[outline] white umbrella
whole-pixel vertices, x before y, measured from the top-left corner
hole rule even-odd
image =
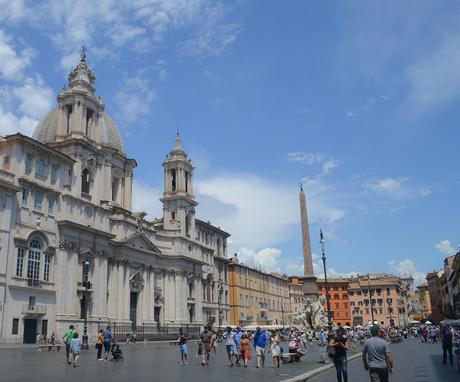
[[[427,325],[431,325],[433,324],[429,321],[426,321],[425,324]]]

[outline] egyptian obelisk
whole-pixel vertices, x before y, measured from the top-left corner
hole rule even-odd
[[[316,281],[317,279],[313,271],[313,264],[311,247],[309,229],[308,217],[306,199],[305,194],[303,190],[302,184],[301,183],[299,196],[300,202],[301,225],[302,237],[303,248],[304,270],[304,276],[302,277],[303,283],[303,291],[305,296],[316,299],[318,298],[318,289]]]

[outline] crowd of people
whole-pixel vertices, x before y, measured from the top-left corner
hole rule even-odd
[[[361,350],[364,369],[369,371],[371,381],[386,382],[393,370],[393,362],[388,344],[404,341],[408,339],[419,340],[423,343],[441,344],[443,352],[443,364],[454,365],[453,348],[455,344],[460,350],[460,329],[448,325],[435,326],[430,323],[409,328],[403,327],[381,327],[376,325],[365,328],[361,326],[353,327],[341,327],[329,332],[327,328],[300,330],[293,328],[270,330],[258,327],[254,330],[244,330],[239,327],[233,328],[229,326],[223,331],[213,331],[211,327],[205,326],[199,337],[197,344],[197,354],[203,367],[209,364],[211,358],[217,354],[218,343],[224,344],[229,367],[240,366],[247,368],[255,355],[255,368],[263,368],[267,357],[271,357],[273,368],[279,368],[282,361],[286,363],[298,361],[309,351],[316,351],[323,363],[329,357],[335,366],[338,382],[348,382],[347,354],[350,350],[356,352]],[[109,361],[115,358],[113,349],[116,345],[110,326],[98,330],[95,346],[97,361]],[[67,364],[77,367],[82,346],[82,341],[74,326],[70,325],[63,335],[62,340],[65,346]],[[187,344],[190,339],[185,331],[180,329],[176,341],[179,347],[181,365],[188,365],[188,351]],[[126,339],[130,343],[135,343],[136,335]],[[52,341],[58,342],[53,332]]]

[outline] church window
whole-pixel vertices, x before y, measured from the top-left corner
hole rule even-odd
[[[32,169],[33,157],[34,156],[30,153],[27,153],[26,156],[25,165],[25,169],[27,173],[30,173]]]
[[[57,178],[57,164],[53,162],[52,164],[51,162],[50,172],[51,178],[51,182],[54,183],[56,182]]]
[[[12,335],[17,335],[19,331],[18,329],[19,327],[19,319],[17,318],[13,318],[12,333]]]
[[[49,281],[50,277],[51,256],[52,255],[46,254],[45,254],[44,259],[44,279],[45,281]]]
[[[86,117],[86,123],[85,134],[88,138],[89,136],[90,130],[92,123],[93,114],[92,110],[88,109],[87,108]]]
[[[53,197],[48,197],[48,214],[53,214],[54,212],[55,198]]]
[[[22,204],[23,206],[27,206],[28,204],[28,200],[29,190],[26,188],[22,188]]]
[[[41,177],[45,177],[47,176],[46,171],[47,173],[47,165],[45,160],[41,158],[40,158],[37,160],[36,175]]]
[[[171,171],[171,189],[173,192],[176,191],[176,171],[177,170],[173,169]]]
[[[67,105],[67,116],[66,131],[68,135],[70,132],[70,127],[72,112],[72,105]]]
[[[30,279],[38,280],[40,272],[40,265],[41,249],[42,247],[40,242],[37,238],[33,238],[30,242],[29,247],[28,260],[27,277]]]
[[[43,197],[43,192],[41,191],[35,191],[34,196],[34,209],[40,211],[41,211],[42,207]]]
[[[189,178],[189,174],[186,170],[185,173],[185,190],[188,194],[188,188]]]
[[[120,181],[118,178],[113,178],[112,183],[112,201],[117,201],[118,197]]]
[[[23,273],[24,261],[24,256],[25,252],[24,248],[18,248],[17,258],[16,269],[16,276],[18,277],[22,277]]]
[[[4,156],[3,161],[3,169],[9,169],[10,165],[10,157],[11,156],[8,155]]]
[[[82,194],[89,194],[90,192],[90,174],[88,170],[86,169],[84,169],[82,173],[82,181],[81,190]]]
[[[173,211],[171,213],[171,219],[174,220],[176,219],[176,213],[177,212]]]

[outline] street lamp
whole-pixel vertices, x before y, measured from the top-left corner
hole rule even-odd
[[[322,260],[323,264],[324,274],[326,293],[327,312],[328,330],[329,336],[333,335],[332,334],[332,329],[331,312],[330,305],[329,288],[327,279],[326,258],[325,249],[324,244],[325,242],[322,229],[320,229],[320,241],[322,253]]]
[[[368,273],[368,288],[370,301],[371,313],[372,321],[372,325],[373,327],[375,322],[374,318],[374,315],[372,299],[371,289],[370,280],[370,276]]]
[[[84,301],[84,326],[82,340],[82,349],[89,349],[88,342],[87,325],[88,325],[87,321],[88,303],[88,294],[89,284],[90,284],[88,280],[89,278],[89,267],[90,263],[86,260],[83,265],[84,278],[84,282],[83,283],[85,288]]]
[[[220,307],[222,303],[222,296],[224,291],[222,281],[219,280],[218,287],[218,320],[219,330],[220,328],[222,323],[221,320],[221,311]]]
[[[281,305],[282,321],[283,331],[284,329],[285,324],[284,317],[284,304],[282,301]]]

